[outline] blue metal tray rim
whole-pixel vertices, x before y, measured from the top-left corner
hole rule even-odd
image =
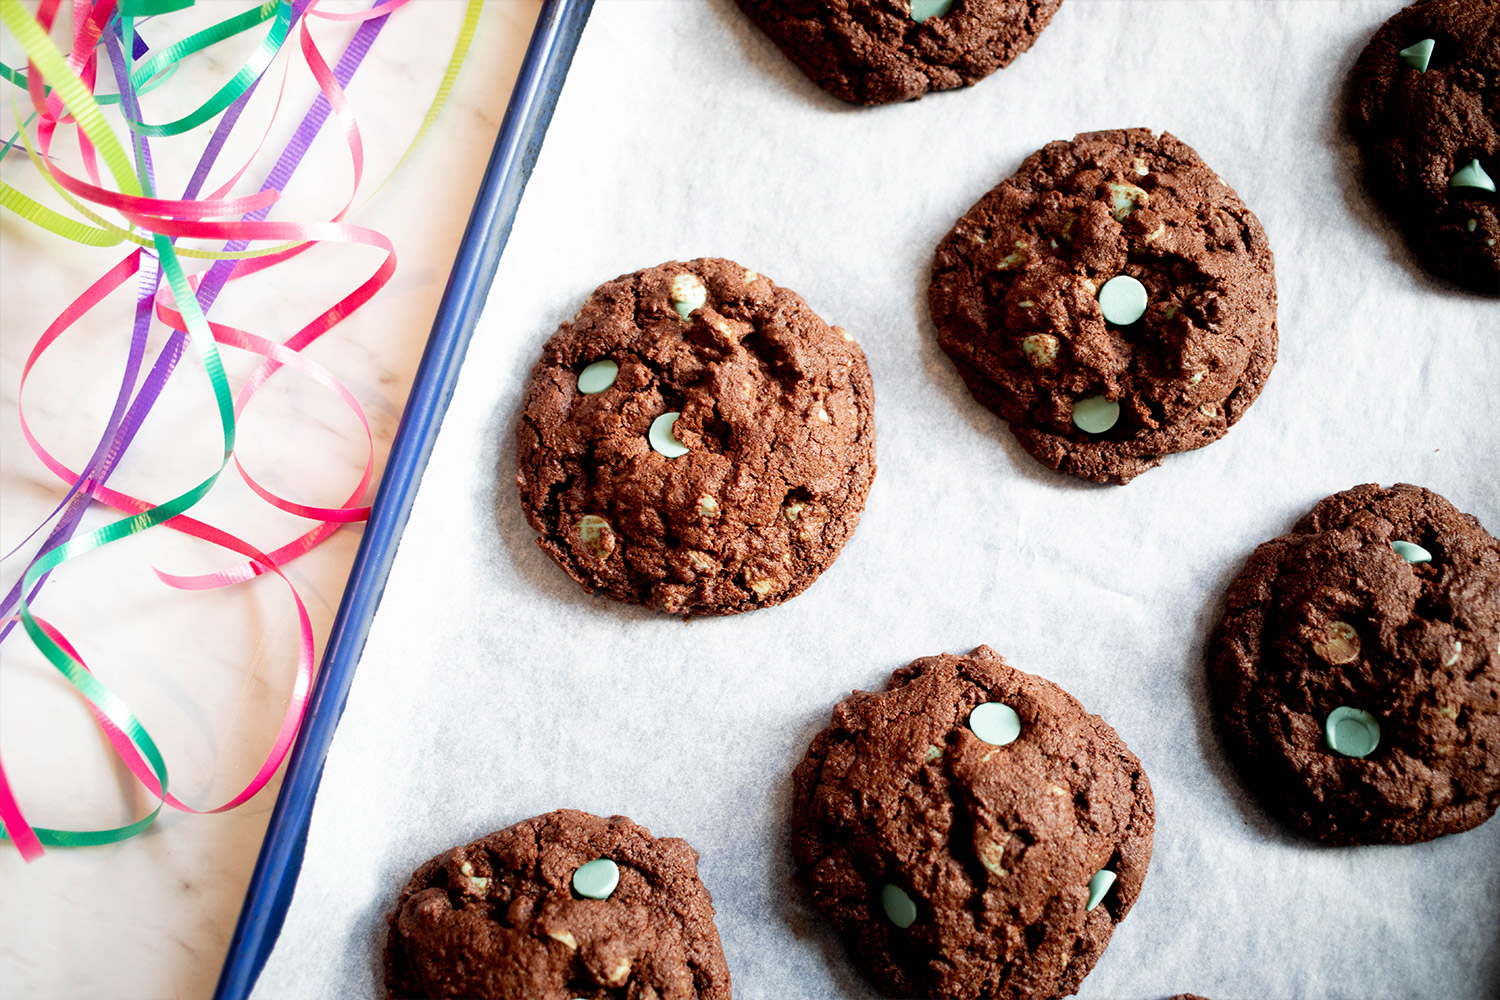
[[[457,382],[460,368],[484,303],[594,0],[544,0],[448,281],[393,444],[311,694],[307,716],[295,742],[214,995],[217,1000],[240,1000],[248,996],[280,933],[300,870],[315,798],[325,762],[422,477]]]

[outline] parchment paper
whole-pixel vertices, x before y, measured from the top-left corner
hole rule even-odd
[[[267,997],[379,996],[385,912],[413,867],[439,851],[557,806],[623,814],[699,849],[738,998],[871,997],[794,879],[786,839],[790,773],[837,700],[918,656],[988,643],[1017,666],[1055,680],[1113,725],[1143,761],[1155,789],[1159,826],[1145,890],[1079,995],[1157,998],[1185,989],[1215,997],[1493,997],[1500,993],[1500,821],[1416,847],[1325,849],[1274,827],[1226,770],[1205,710],[1201,655],[1227,584],[1256,544],[1280,533],[1324,495],[1366,481],[1426,484],[1500,531],[1500,308],[1424,276],[1364,192],[1338,113],[1348,66],[1399,2],[1067,2],[1028,55],[976,87],[890,108],[852,110],[809,84],[728,2],[602,2],[587,27],[414,510],[325,772],[295,901],[257,993]],[[727,255],[802,293],[820,314],[856,334],[869,358],[876,386],[879,470],[861,525],[837,563],[805,594],[774,610],[688,624],[587,596],[535,546],[515,499],[513,431],[522,388],[541,344],[602,280],[669,259]],[[1165,128],[1192,144],[1261,217],[1276,255],[1282,354],[1261,398],[1224,440],[1167,462],[1124,488],[1090,486],[1044,471],[968,393],[937,346],[924,298],[932,250],[957,217],[1043,143],[1101,127]]]

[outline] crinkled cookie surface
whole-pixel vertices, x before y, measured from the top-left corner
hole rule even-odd
[[[622,816],[604,818],[573,810],[559,810],[533,818],[439,855],[416,870],[390,914],[385,964],[389,1000],[484,997],[499,1000],[604,1000],[623,996],[661,1000],[730,1000],[730,978],[715,925],[712,899],[697,875],[697,854],[683,839],[653,838],[648,830]],[[600,859],[612,860],[618,868],[618,884],[604,899],[582,897],[571,882],[581,866]]]
[[[1304,834],[1335,844],[1417,842],[1472,828],[1488,819],[1500,803],[1500,545],[1474,518],[1431,491],[1403,483],[1386,489],[1369,483],[1325,498],[1287,534],[1258,546],[1229,589],[1226,612],[1209,648],[1210,695],[1226,746],[1249,787],[1273,813]]]
[[[1059,471],[1100,483],[1125,483],[1177,452],[1200,448],[1222,437],[1257,398],[1275,362],[1277,349],[1276,294],[1272,252],[1260,223],[1239,197],[1186,144],[1167,133],[1130,129],[1090,133],[1046,145],[966,213],[936,248],[928,303],[942,346],[977,400],[1008,422],[1014,436],[1037,460]],[[1120,317],[1104,306],[1112,289],[1137,287],[1144,310]]]
[[[1101,955],[1115,927],[1136,900],[1150,860],[1155,808],[1147,775],[1113,729],[1052,682],[1014,669],[983,645],[967,655],[922,658],[894,673],[885,692],[857,692],[835,707],[830,725],[816,736],[794,776],[793,848],[817,906],[842,937],[861,973],[890,995],[953,998],[1042,998],[1072,994]],[[993,702],[1005,707],[984,710],[1013,724],[998,737],[987,725],[972,729],[975,709]]]
[[[797,294],[730,260],[703,259],[659,265],[606,283],[548,340],[532,374],[517,432],[519,499],[541,547],[581,585],[621,600],[680,615],[730,614],[779,603],[799,594],[831,565],[856,527],[876,469],[872,385],[868,365],[852,334],[824,322]],[[584,375],[595,364],[615,371],[601,390]]]

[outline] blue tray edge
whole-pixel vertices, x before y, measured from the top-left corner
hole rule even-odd
[[[300,870],[312,811],[323,768],[415,497],[512,225],[594,0],[544,0],[414,380],[310,697],[307,715],[295,742],[214,995],[217,1000],[242,1000],[249,995],[278,937]]]

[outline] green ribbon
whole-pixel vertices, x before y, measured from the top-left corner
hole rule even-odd
[[[254,27],[274,17],[272,28],[250,59],[231,80],[199,108],[178,120],[162,125],[151,125],[138,121],[131,121],[133,131],[143,137],[165,137],[183,133],[218,115],[250,88],[264,72],[280,49],[290,30],[292,7],[288,0],[268,0],[259,7],[242,13],[194,34],[153,55],[131,73],[131,83],[141,88],[158,74],[187,56]],[[125,47],[129,52],[134,34],[134,18],[122,13]]]
[[[122,17],[141,18],[156,16],[184,9],[193,6],[195,0],[121,0],[119,7],[119,12]]]
[[[12,68],[4,63],[0,61],[0,76],[7,80],[18,87],[24,90],[28,89],[28,80],[25,74]],[[44,93],[50,94],[51,87],[44,87]]]

